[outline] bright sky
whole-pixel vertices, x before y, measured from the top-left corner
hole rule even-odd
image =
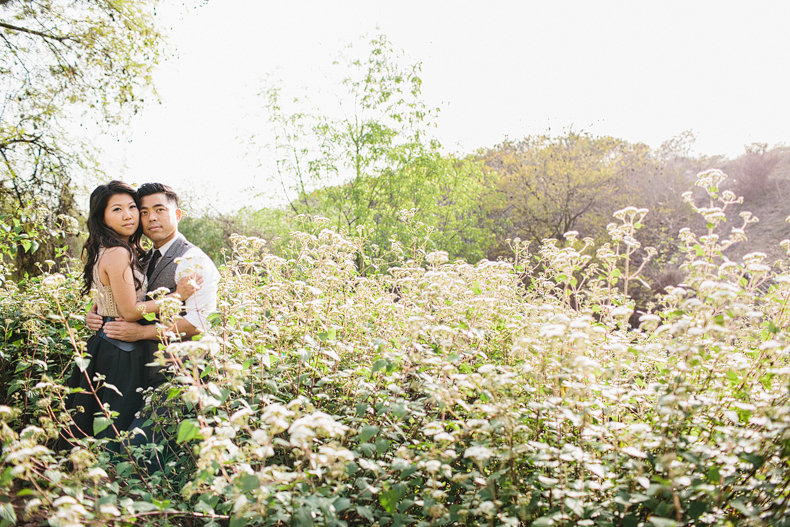
[[[788,93],[790,42],[790,1],[765,1],[501,0],[496,2],[415,0],[332,0],[310,1],[212,0],[198,8],[160,8],[176,56],[162,63],[154,77],[162,104],[152,105],[134,119],[125,139],[104,141],[108,174],[133,182],[160,180],[203,200],[192,207],[228,210],[246,204],[250,186],[276,200],[277,186],[270,181],[272,163],[258,164],[259,153],[251,151],[247,138],[255,132],[264,144],[271,131],[261,115],[262,101],[256,96],[268,74],[285,80],[284,94],[298,96],[304,87],[330,92],[335,88],[325,77],[343,47],[382,32],[414,62],[422,61],[423,97],[428,106],[441,107],[436,135],[448,151],[466,153],[532,134],[559,133],[570,127],[597,135],[609,135],[655,147],[686,130],[694,131],[696,153],[738,156],[748,143],[789,144],[790,100]]]

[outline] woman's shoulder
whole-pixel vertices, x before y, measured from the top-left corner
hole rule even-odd
[[[129,249],[121,246],[100,248],[100,253],[101,261],[106,264],[121,263],[128,264],[131,256]]]

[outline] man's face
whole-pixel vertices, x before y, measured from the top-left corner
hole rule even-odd
[[[178,231],[178,222],[182,216],[182,211],[176,207],[176,204],[168,199],[164,193],[156,193],[142,197],[140,211],[140,220],[142,224],[144,234],[152,241],[155,248],[159,248],[174,238]]]

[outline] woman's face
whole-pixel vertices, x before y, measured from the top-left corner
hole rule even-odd
[[[123,239],[128,240],[137,230],[139,223],[139,210],[132,196],[127,194],[115,194],[111,196],[105,209],[104,218],[105,224],[119,235]]]

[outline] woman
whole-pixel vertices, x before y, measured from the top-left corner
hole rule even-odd
[[[107,319],[121,317],[129,321],[140,320],[145,313],[158,313],[158,304],[152,300],[145,301],[147,285],[140,258],[144,253],[140,243],[142,232],[139,216],[139,198],[134,188],[120,181],[112,181],[95,189],[90,198],[90,209],[87,223],[89,236],[83,248],[86,258],[83,295],[96,291],[95,300],[99,314]],[[112,437],[128,428],[142,404],[142,396],[137,389],[146,387],[146,343],[128,343],[109,338],[100,330],[88,340],[87,353],[91,357],[85,370],[75,366],[68,384],[69,388],[82,388],[82,392],[69,394],[66,403],[67,410],[73,411],[69,437],[65,437],[62,446],[67,447],[69,439],[89,436]],[[195,290],[187,276],[178,283],[176,293],[185,301]],[[103,408],[108,403],[114,423],[109,425]],[[97,375],[103,376],[103,380],[96,379]]]

